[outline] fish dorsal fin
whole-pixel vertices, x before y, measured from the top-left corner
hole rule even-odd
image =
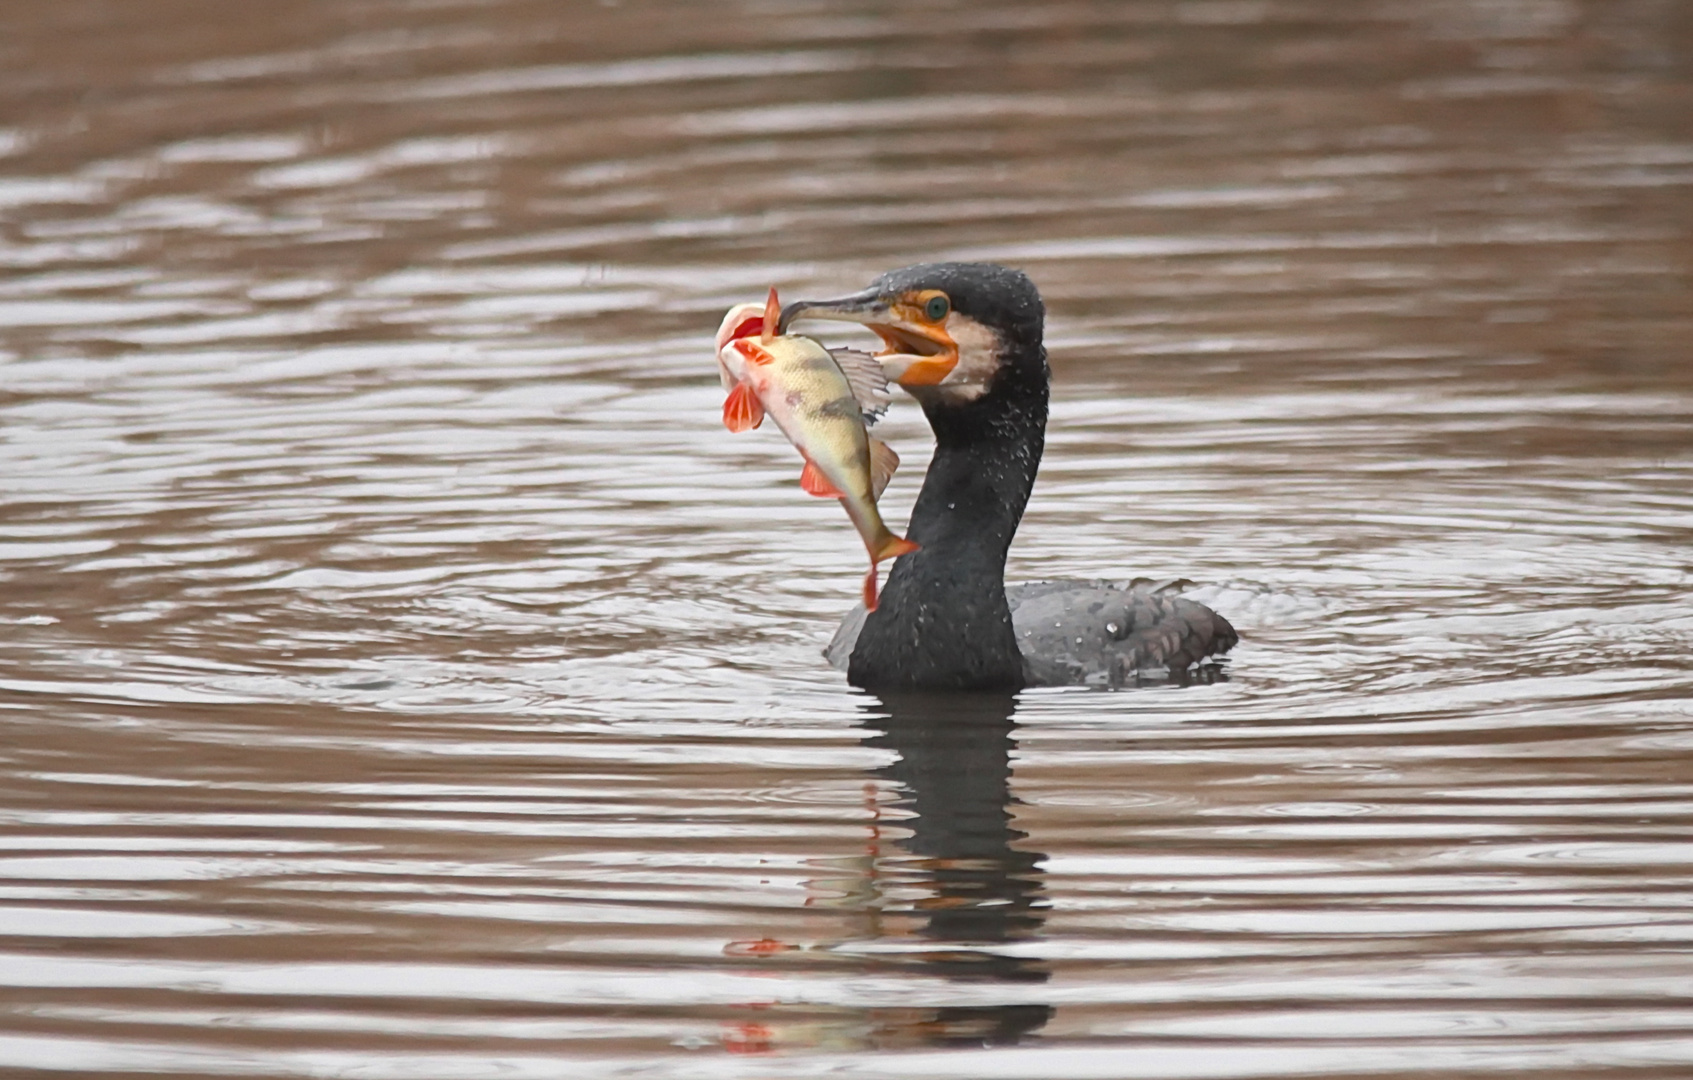
[[[761,337],[761,342],[767,345],[774,339],[780,321],[781,307],[776,288],[772,286],[769,291],[763,314]]]
[[[871,475],[873,497],[879,499],[898,467],[900,460],[896,452],[886,443],[871,436],[868,443],[870,453]]]
[[[830,352],[847,380],[853,396],[858,402],[868,424],[872,423],[885,413],[891,402],[887,378],[880,361],[867,352],[850,349],[835,349]]]

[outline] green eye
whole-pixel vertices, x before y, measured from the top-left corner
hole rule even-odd
[[[950,306],[948,298],[943,295],[930,297],[925,306],[925,314],[930,321],[939,321],[945,318],[949,312]]]

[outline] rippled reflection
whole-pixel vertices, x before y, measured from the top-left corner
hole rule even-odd
[[[1041,984],[1051,977],[1050,966],[1041,959],[1038,944],[1047,904],[1041,882],[1041,854],[1012,846],[1027,835],[1012,827],[1014,801],[1010,789],[1015,697],[909,694],[866,706],[867,746],[893,752],[894,760],[869,772],[871,778],[892,784],[891,798],[880,797],[880,784],[865,784],[865,797],[873,807],[862,857],[830,861],[829,869],[840,874],[808,880],[808,906],[847,914],[852,931],[841,939],[805,945],[768,938],[733,942],[724,951],[733,956],[779,957],[802,947],[857,959],[865,968],[976,983]],[[796,1040],[819,1046],[839,1042],[847,1031],[864,1048],[1013,1045],[1042,1028],[1054,1011],[1050,1005],[1028,1001],[1023,993],[1003,1004],[867,1009],[860,1019],[836,1021],[818,1033],[801,1024],[779,1025],[766,1015],[733,1026],[726,1041],[738,1053],[760,1053],[792,1048]]]
[[[914,815],[902,824],[910,835],[895,842],[906,857],[873,856],[870,887],[885,916],[895,910],[921,920],[914,935],[930,946],[901,958],[921,970],[951,979],[1041,983],[1052,974],[1037,951],[1012,951],[1006,947],[1038,942],[1047,904],[1041,884],[1041,854],[1013,845],[1027,836],[1013,827],[1013,801],[1010,788],[1014,698],[909,695],[889,697],[864,722],[876,732],[866,744],[894,751],[898,760],[878,771],[900,789],[895,806]],[[973,1045],[1010,1045],[1039,1030],[1052,1014],[1051,1006],[1021,1002],[1006,1005],[942,1008],[923,1020],[899,1025],[925,1043]]]

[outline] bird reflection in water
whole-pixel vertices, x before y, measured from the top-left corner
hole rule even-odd
[[[893,751],[896,760],[871,772],[875,780],[892,782],[894,798],[876,805],[879,783],[865,785],[873,813],[863,857],[831,864],[851,873],[809,882],[808,906],[837,908],[852,913],[855,926],[843,939],[804,946],[772,940],[733,943],[726,952],[751,958],[799,951],[860,960],[869,971],[898,972],[962,982],[1007,984],[1006,1002],[981,1005],[872,1008],[825,1025],[782,1024],[767,1010],[755,1021],[733,1025],[724,1042],[732,1052],[759,1053],[802,1047],[896,1049],[904,1047],[1010,1045],[1040,1029],[1052,1015],[1051,1005],[1027,1002],[1029,988],[1050,978],[1049,966],[1015,945],[1037,939],[1047,916],[1040,854],[1013,846],[1027,836],[1012,826],[1010,783],[1015,701],[1010,694],[885,694],[879,707],[867,707],[865,745]]]

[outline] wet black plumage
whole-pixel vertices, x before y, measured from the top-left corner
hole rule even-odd
[[[857,685],[868,688],[984,689],[1047,685],[1123,685],[1152,670],[1183,676],[1193,664],[1232,648],[1238,636],[1225,619],[1167,586],[1099,581],[1044,582],[1005,588],[1004,563],[1040,466],[1048,410],[1049,376],[1043,340],[1044,306],[1033,283],[1022,273],[989,263],[940,263],[913,266],[884,275],[870,287],[884,296],[936,288],[947,292],[954,312],[991,331],[998,363],[975,398],[944,386],[912,388],[936,436],[936,450],[905,535],[922,549],[895,561],[875,613],[859,608],[845,618],[826,654]]]

